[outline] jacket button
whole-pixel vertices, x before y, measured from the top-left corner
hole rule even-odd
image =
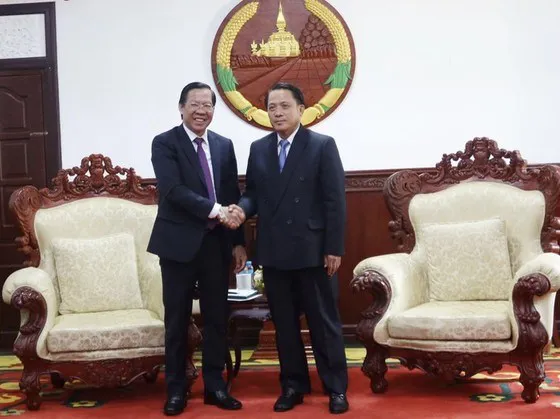
[[[292,219],[288,219],[286,222],[286,224],[290,225],[290,223],[291,225],[293,221],[292,220]]]
[[[304,181],[305,180],[304,176],[300,176],[299,179],[300,181]]]
[[[295,203],[299,203],[300,200],[297,196],[294,200]]]
[[[264,203],[267,204],[268,204],[269,200],[268,202],[268,199],[264,199]]]

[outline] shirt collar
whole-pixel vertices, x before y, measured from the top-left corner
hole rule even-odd
[[[297,129],[286,139],[288,142],[291,147],[291,145],[296,135],[299,130],[301,125],[299,125]],[[279,145],[282,139],[278,133],[277,136],[277,145]]]
[[[202,138],[207,145],[208,143],[208,130],[206,130],[202,136],[199,136],[197,135],[188,128],[184,122],[183,125],[182,123],[183,128],[189,137],[192,143],[197,138]]]

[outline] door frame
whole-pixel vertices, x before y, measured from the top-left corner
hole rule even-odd
[[[0,16],[35,14],[43,14],[45,21],[45,41],[46,53],[45,57],[0,59],[0,71],[29,70],[40,70],[43,78],[43,100],[44,130],[49,133],[45,137],[45,158],[46,182],[48,186],[62,166],[61,151],[59,100],[57,62],[56,23],[55,2],[45,2],[43,3],[36,3],[0,5]]]

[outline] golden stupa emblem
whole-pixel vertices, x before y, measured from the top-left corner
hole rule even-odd
[[[277,31],[270,35],[268,42],[261,41],[260,45],[258,46],[254,40],[251,45],[252,55],[256,56],[275,57],[296,57],[300,55],[300,46],[294,35],[286,30],[287,24],[282,9],[282,5],[280,2],[277,21],[276,23]]]
[[[267,91],[277,82],[284,81],[297,85],[304,93],[306,107],[302,116],[302,125],[310,126],[330,115],[340,104],[346,95],[352,82],[355,66],[355,52],[353,39],[346,24],[336,10],[325,0],[241,0],[223,21],[215,37],[212,52],[212,71],[219,94],[234,113],[245,121],[257,127],[267,129],[272,127],[264,102]]]

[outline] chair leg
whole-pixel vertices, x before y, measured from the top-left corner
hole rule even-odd
[[[526,359],[521,362],[519,366],[520,376],[519,380],[523,386],[522,399],[527,403],[534,403],[540,398],[539,386],[545,379],[544,364],[542,354],[538,354],[532,359]]]
[[[362,372],[370,378],[370,387],[373,393],[385,393],[388,389],[388,383],[385,377],[387,370],[387,366],[385,360],[388,354],[387,349],[373,342],[368,342],[368,345],[366,346],[367,352],[362,368]]]
[[[32,370],[24,368],[20,382],[20,388],[26,395],[26,403],[29,410],[39,410],[41,403],[40,388],[40,374],[38,370]]]
[[[59,373],[55,372],[50,372],[51,383],[55,389],[59,389],[63,388],[65,384],[65,380]]]
[[[159,371],[159,367],[157,368],[156,368],[150,372],[143,374],[143,377],[146,383],[151,384],[155,383],[157,379]]]

